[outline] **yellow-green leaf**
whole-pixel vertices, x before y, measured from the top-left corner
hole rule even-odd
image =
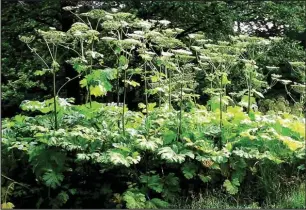
[[[2,209],[13,209],[15,207],[13,203],[9,202],[5,203],[2,203],[1,208]]]
[[[91,95],[93,95],[97,97],[97,96],[101,96],[106,95],[107,91],[106,90],[102,85],[97,85],[99,86],[90,86],[90,91]]]

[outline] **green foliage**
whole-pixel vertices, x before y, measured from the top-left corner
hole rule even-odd
[[[157,175],[149,176],[143,175],[141,176],[140,177],[140,182],[145,184],[151,189],[159,193],[161,193],[163,190],[163,186],[161,180],[161,178]]]
[[[93,95],[97,97],[106,95],[107,92],[112,90],[112,86],[109,80],[112,80],[116,78],[116,70],[114,69],[106,69],[104,70],[93,70],[93,72],[89,74],[86,75],[84,79],[80,81],[80,83],[81,87],[85,87],[89,86],[90,92]]]
[[[123,198],[123,199],[126,203],[127,208],[132,209],[138,209],[143,208],[145,207],[145,203],[146,199],[144,194],[140,193],[136,193],[129,191],[128,191],[124,193]]]
[[[237,194],[238,190],[238,188],[240,185],[239,181],[237,179],[233,179],[232,182],[228,180],[225,180],[224,184],[223,185],[226,189],[228,193],[233,195],[236,194]]]
[[[51,200],[51,204],[52,208],[58,208],[62,206],[69,200],[69,196],[65,191],[61,191],[54,199],[55,200]]]
[[[191,163],[185,163],[183,167],[182,166],[182,171],[184,175],[187,179],[191,179],[192,178],[196,175],[197,167],[195,164]],[[202,178],[201,180],[203,181]]]
[[[162,200],[158,198],[155,198],[151,199],[152,200],[146,202],[146,208],[152,209],[150,208],[156,209],[160,208],[159,209],[167,208],[169,205],[169,203]]]
[[[35,204],[58,209],[73,201],[78,208],[87,202],[100,201],[99,205],[133,208],[166,208],[179,196],[188,191],[187,183],[199,183],[195,189],[208,188],[210,184],[222,188],[224,192],[235,197],[246,190],[243,186],[250,180],[261,186],[266,196],[277,192],[278,187],[270,186],[271,177],[267,176],[267,169],[279,169],[281,179],[276,180],[275,186],[285,186],[280,180],[290,178],[299,173],[305,160],[305,135],[304,118],[283,112],[258,113],[256,98],[264,98],[264,90],[269,88],[262,72],[255,61],[257,56],[270,47],[270,40],[242,35],[230,37],[229,41],[214,41],[206,38],[204,33],[188,34],[189,45],[175,37],[183,30],[168,28],[168,21],[147,21],[139,19],[130,13],[118,12],[109,13],[103,10],[94,10],[76,15],[78,19],[85,16],[87,21],[74,23],[67,32],[58,31],[51,29],[47,31],[39,30],[39,36],[43,39],[51,58],[42,58],[31,44],[32,39],[22,36],[21,40],[41,59],[53,76],[53,98],[42,101],[24,101],[20,106],[25,113],[3,121],[2,151],[18,156],[12,160],[15,165],[21,160],[22,170],[29,178],[36,191],[27,192]],[[59,97],[60,90],[74,78],[71,78],[58,89],[56,85],[56,76],[60,73],[61,65],[56,57],[58,48],[65,46],[78,56],[68,59],[81,79],[80,86],[87,89],[87,104],[73,105],[73,100]],[[139,103],[138,110],[129,110],[126,105],[127,93],[130,89],[142,88],[144,83],[144,103]],[[204,92],[209,95],[210,99],[206,107],[196,103],[198,82],[196,78],[197,72],[203,73],[205,84],[200,92]],[[113,87],[116,87],[117,104],[123,99],[122,107],[93,101],[91,96],[102,97],[112,93]],[[102,52],[95,51],[106,44],[116,61],[105,64]],[[303,84],[294,84],[290,86],[298,93],[299,101],[304,102]],[[95,21],[91,21],[86,17],[98,20],[97,25],[102,24],[102,31],[92,28]],[[296,68],[305,67],[297,62],[290,64]],[[27,178],[17,175],[18,179],[26,182]],[[78,8],[69,7],[64,9],[71,11]],[[44,70],[36,73],[41,75],[47,72]],[[98,39],[106,33],[110,36]],[[230,98],[227,90],[233,90]],[[134,79],[135,75],[141,76],[139,80]],[[32,116],[27,116],[26,112],[31,112]],[[287,84],[285,80],[278,80],[281,82]]]
[[[47,186],[52,188],[55,189],[58,185],[59,187],[62,181],[63,181],[64,177],[62,174],[57,174],[57,173],[53,171],[49,171],[45,173],[42,178]]]
[[[5,203],[3,203],[1,204],[1,208],[6,209],[13,209],[15,207],[13,203],[9,202]]]
[[[215,149],[212,133],[204,134],[198,131],[205,130],[212,125],[219,125],[215,118],[216,113],[194,108],[183,121],[184,140],[180,141],[175,140],[176,135],[171,131],[176,114],[164,108],[155,108],[150,115],[151,130],[149,137],[139,134],[145,130],[146,125],[143,114],[138,121],[137,112],[129,112],[127,121],[134,120],[127,127],[127,132],[124,138],[114,124],[114,112],[120,113],[120,109],[102,104],[94,103],[91,109],[81,106],[70,106],[65,109],[60,119],[62,128],[56,131],[52,131],[52,124],[45,124],[44,119],[50,118],[48,114],[44,115],[37,121],[26,116],[3,121],[3,150],[8,149],[25,153],[30,156],[29,160],[39,179],[41,178],[46,186],[60,191],[67,181],[63,174],[70,173],[68,168],[75,160],[75,164],[97,164],[104,171],[102,175],[113,174],[112,169],[120,170],[120,175],[129,179],[140,189],[147,187],[145,191],[127,193],[124,199],[131,208],[143,208],[147,205],[153,207],[152,200],[147,200],[145,196],[148,190],[162,196],[166,201],[170,201],[180,194],[180,183],[185,181],[169,171],[168,167],[178,167],[176,173],[182,175],[187,180],[199,180],[205,184],[213,181],[216,173],[222,176],[231,177],[231,179],[224,179],[224,187],[229,194],[237,194],[245,181],[245,174],[251,166],[253,171],[260,171],[256,165],[261,165],[262,169],[267,163],[280,167],[284,164],[302,165],[303,159],[304,138],[305,133],[301,119],[288,114],[276,114],[267,116],[260,113],[255,113],[255,117],[251,118],[239,109],[228,107],[229,113],[224,113],[224,130],[228,143],[220,150]],[[147,171],[156,171],[152,174],[144,173],[139,176],[139,181],[129,178],[133,174],[138,173],[137,168],[143,167],[145,163],[149,163]],[[78,120],[69,120],[66,116],[76,116]],[[88,110],[78,115],[70,115],[82,110]],[[15,139],[17,134],[24,137]],[[164,168],[162,173],[155,170]],[[256,127],[261,124],[260,130]],[[202,169],[209,170],[203,173]],[[157,133],[155,129],[161,129]],[[254,167],[254,162],[258,162]]]

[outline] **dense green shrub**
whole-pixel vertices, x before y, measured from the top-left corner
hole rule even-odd
[[[261,192],[266,196],[279,190],[272,187],[286,184],[282,179],[288,179],[299,172],[298,167],[301,171],[305,157],[303,140],[305,133],[303,120],[288,114],[263,115],[258,112],[249,117],[240,107],[229,107],[223,118],[223,133],[219,132],[218,112],[208,112],[205,107],[193,108],[189,113],[183,112],[182,134],[179,139],[177,134],[178,124],[177,111],[170,111],[166,108],[155,108],[147,118],[140,112],[127,111],[126,128],[125,136],[116,124],[116,119],[120,119],[121,107],[109,106],[93,102],[91,109],[88,105],[76,106],[65,106],[60,118],[59,129],[53,131],[52,115],[48,114],[34,117],[19,116],[3,122],[3,151],[14,154],[15,158],[11,164],[21,164],[22,168],[8,169],[3,171],[18,180],[22,180],[31,186],[31,190],[18,188],[21,192],[25,191],[32,196],[32,202],[41,203],[45,207],[60,207],[71,199],[77,202],[75,207],[83,207],[87,205],[84,195],[93,201],[101,200],[100,206],[110,206],[114,197],[118,206],[131,208],[154,207],[162,207],[179,195],[183,195],[188,192],[188,188],[196,190],[211,187],[223,186],[225,191],[230,194],[235,195],[251,182],[253,186],[262,187]],[[224,136],[222,150],[217,149],[215,142],[220,136]],[[35,176],[26,175],[33,178],[24,180],[25,174],[31,174],[33,169]],[[17,198],[12,195],[13,203],[20,204]],[[23,173],[19,175],[15,174],[19,169]],[[23,156],[23,163],[17,160]],[[271,172],[276,173],[271,180]],[[93,183],[97,187],[89,188]],[[42,195],[39,200],[37,195]]]

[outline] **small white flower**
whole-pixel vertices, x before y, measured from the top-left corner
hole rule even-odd
[[[293,82],[289,80],[280,80],[281,83],[285,85],[287,85]]]
[[[196,34],[188,34],[188,37],[192,39],[194,39],[196,36]]]
[[[264,139],[271,140],[272,140],[272,138],[265,134],[261,134],[260,137]]]
[[[279,41],[283,39],[282,37],[270,37],[268,38],[274,41]]]
[[[242,124],[251,124],[252,122],[252,121],[248,119],[245,119],[240,122]]]
[[[271,77],[277,79],[281,78],[282,76],[283,75],[272,74]]]
[[[126,21],[120,21],[120,22],[123,28],[124,27],[125,27],[129,25]]]
[[[202,60],[206,60],[205,61],[212,59],[210,57],[201,55],[201,56],[198,57]]]
[[[267,69],[272,70],[278,70],[279,68],[280,67],[270,66],[266,66]],[[272,75],[273,77],[273,74]]]
[[[170,57],[174,55],[173,53],[167,52],[162,51],[161,54],[161,55],[166,57]]]
[[[204,44],[210,41],[211,40],[204,39],[200,39],[195,41],[200,44]]]
[[[150,27],[152,26],[150,22],[146,21],[138,21],[140,22],[136,22],[135,25],[138,27],[146,29],[152,28]]]
[[[202,69],[198,67],[192,67],[197,71],[201,71]]]
[[[159,21],[150,19],[149,22],[155,23]]]
[[[109,41],[118,40],[116,38],[110,37],[102,37],[101,40]]]
[[[114,13],[118,12],[118,9],[116,8],[111,8],[111,11]]]
[[[124,43],[136,45],[140,45],[142,43],[140,41],[133,39],[125,39],[121,41]]]
[[[173,50],[171,51],[177,54],[188,55],[192,55],[192,52],[182,49],[177,49],[179,50]]]
[[[158,22],[165,26],[169,25],[171,22],[167,20],[162,20],[158,21]]]
[[[260,44],[269,45],[271,42],[270,41],[265,39],[266,40],[263,40],[259,42]]]
[[[179,28],[175,28],[175,31],[179,33],[183,32],[184,30]]]
[[[135,31],[132,33],[139,35],[144,35],[144,32],[142,31]]]
[[[155,55],[157,54],[151,51],[145,51],[145,54],[151,55]]]
[[[139,39],[144,38],[142,35],[136,34],[127,34],[127,36],[135,39]]]
[[[202,48],[198,46],[192,46],[190,47],[196,51],[200,51]]]
[[[79,8],[83,6],[82,5],[78,5],[76,6],[68,6],[61,8],[66,11],[71,11]]]

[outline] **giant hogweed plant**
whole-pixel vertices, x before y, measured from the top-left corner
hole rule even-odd
[[[257,108],[256,102],[256,98],[265,99],[264,94],[270,89],[278,82],[284,85],[286,91],[291,100],[296,104],[302,104],[303,96],[303,91],[299,90],[295,90],[294,85],[296,85],[303,89],[303,84],[296,83],[295,81],[292,87],[289,85],[293,82],[289,80],[281,79],[281,75],[275,74],[281,69],[276,66],[257,66],[256,61],[260,61],[266,54],[264,53],[268,51],[276,44],[280,43],[283,39],[279,37],[270,37],[269,39],[265,39],[257,37],[251,37],[244,35],[234,37],[230,37],[232,41],[236,47],[242,49],[244,53],[241,56],[241,61],[244,63],[243,74],[245,76],[245,80],[241,80],[246,82],[247,88],[242,90],[237,93],[239,94],[233,94],[237,97],[242,97],[240,105],[247,108],[248,114],[252,108]],[[296,76],[299,75],[303,82],[303,78],[305,78],[305,66],[303,62],[289,62],[289,66],[291,66],[292,76]],[[291,92],[293,90],[300,95],[300,100],[298,103]],[[269,71],[265,76],[263,72],[264,67]],[[267,78],[271,76],[272,80],[268,85]]]
[[[245,78],[244,80],[247,88],[240,91],[236,96],[241,97],[240,105],[247,108],[247,113],[257,108],[256,102],[256,98],[264,98],[263,94],[264,88],[270,88],[265,80],[264,82],[265,76],[261,72],[256,64],[256,60],[265,54],[263,52],[268,50],[270,46],[271,41],[262,38],[256,37],[250,37],[245,35],[241,35],[237,37],[231,37],[234,46],[242,52],[240,55],[240,60],[244,63],[243,74]]]
[[[297,106],[295,107],[305,107],[306,88],[306,84],[304,83],[293,82],[293,81],[280,78],[283,76],[276,74],[272,74],[271,76],[274,85],[279,82],[285,86],[286,93]],[[297,74],[301,76],[301,78],[305,78],[305,73],[306,67],[304,62],[289,62],[293,72],[293,74]],[[300,109],[298,113],[303,114],[304,114],[305,109],[304,111],[303,108],[298,108]],[[292,93],[293,92],[297,93],[299,98],[297,100],[295,97]]]
[[[238,197],[247,176],[252,176],[256,183],[267,183],[265,168],[273,166],[280,172],[285,169],[285,165],[291,166],[294,175],[303,170],[305,132],[303,119],[286,113],[263,115],[256,111],[249,115],[240,107],[230,104],[226,89],[230,82],[231,67],[238,61],[243,50],[224,42],[213,45],[200,34],[189,35],[198,45],[187,46],[174,37],[181,30],[165,28],[170,23],[166,21],[151,22],[139,20],[129,13],[108,13],[102,10],[93,10],[87,13],[75,14],[81,22],[75,23],[67,33],[52,31],[42,33],[51,52],[52,58],[55,58],[56,47],[66,47],[78,55],[70,60],[82,78],[80,85],[87,88],[89,104],[75,106],[67,99],[58,98],[56,93],[53,99],[42,102],[26,102],[21,106],[27,111],[39,111],[44,114],[33,117],[19,115],[3,122],[3,150],[23,154],[29,157],[28,162],[32,167],[37,179],[32,185],[39,187],[39,191],[32,196],[38,206],[59,208],[71,201],[77,200],[76,207],[82,207],[84,194],[91,201],[101,200],[112,207],[143,208],[165,208],[187,189],[180,190],[185,183],[194,183],[194,188],[220,185],[226,192]],[[183,105],[197,97],[193,92],[194,70],[206,72],[211,95],[216,90],[216,102],[212,103],[211,110],[195,103],[189,112],[183,111]],[[147,113],[128,111],[125,106],[126,93],[128,85],[135,87],[141,85],[131,79],[134,74],[141,74],[145,87],[145,104],[139,106]],[[119,96],[121,78],[123,85],[123,108],[119,107],[119,97],[117,101],[117,106],[109,106],[92,101],[89,95],[102,96],[112,89],[111,79],[116,79],[116,91]],[[103,68],[103,52],[96,52],[93,42],[107,42],[117,58],[117,62],[111,67]],[[86,174],[85,168],[91,171],[99,189],[87,191],[81,183],[93,181]],[[216,147],[215,142],[219,133],[216,128],[221,128],[226,140],[223,145]],[[158,93],[159,108],[149,102],[149,95]],[[99,27],[92,28],[91,18],[102,26],[103,32],[97,31]],[[55,42],[53,37],[59,35],[64,39],[60,42]],[[179,112],[172,107],[173,101],[178,102]],[[47,68],[55,75],[57,69]],[[285,174],[279,173],[280,178],[286,178]],[[121,122],[121,126],[116,126],[117,121]],[[266,194],[272,193],[268,187]],[[71,182],[72,176],[77,182]],[[196,64],[193,54],[198,59]],[[136,59],[139,55],[140,61]]]
[[[51,59],[50,61],[43,58],[43,56],[38,53],[36,48],[31,48],[30,44],[34,39],[36,37],[32,36],[28,37],[24,36],[20,36],[20,40],[24,42],[28,47],[42,62],[46,68],[39,70],[34,73],[37,75],[42,75],[46,74],[51,73],[53,77],[53,100],[47,100],[42,103],[35,101],[37,102],[24,101],[21,106],[24,110],[30,110],[34,111],[44,106],[43,113],[47,113],[53,111],[54,121],[54,130],[58,129],[58,111],[59,102],[66,103],[68,104],[65,99],[58,99],[59,92],[61,88],[57,92],[56,85],[56,73],[60,70],[60,66],[58,60],[58,50],[59,46],[67,41],[68,37],[64,32],[54,30],[52,27],[50,31],[45,31],[39,30],[37,31],[40,39],[42,39],[48,50],[47,50]],[[71,98],[70,100],[67,100],[71,102]],[[53,110],[51,108],[53,105]]]
[[[206,39],[203,34],[189,34],[189,43],[197,55],[199,68],[205,71],[207,83],[207,87],[204,92],[212,96],[209,104],[212,110],[219,110],[221,136],[222,134],[222,111],[225,110],[225,106],[231,104],[236,103],[235,98],[241,98],[239,105],[246,108],[248,114],[253,109],[257,107],[256,102],[256,97],[260,98],[264,98],[263,92],[265,92],[264,88],[270,88],[274,85],[268,86],[266,80],[264,82],[265,76],[258,71],[255,60],[258,60],[263,54],[265,50],[269,49],[270,40],[256,37],[251,37],[243,35],[232,37],[230,37],[230,41],[219,41],[212,45],[212,40]],[[246,88],[238,92],[227,93],[226,88],[228,86],[242,86],[239,84],[231,83],[230,79],[237,69],[241,69],[240,74],[240,78]],[[228,94],[234,97],[233,98],[229,97]],[[269,67],[273,69],[275,67]]]
[[[48,65],[48,61],[42,58],[44,56],[39,55],[36,49],[31,48],[29,45],[32,40],[28,37],[21,36],[21,41],[25,42],[32,52],[44,63],[47,68],[34,73],[38,75],[43,75],[49,72],[51,72],[53,76],[53,98],[54,128],[58,129],[58,106],[56,101],[62,88],[69,82],[79,77],[83,76],[85,77],[81,82],[81,87],[87,87],[88,93],[87,102],[89,97],[91,105],[91,95],[99,96],[104,95],[111,89],[111,85],[108,80],[114,79],[113,69],[107,68],[105,72],[100,69],[93,70],[93,59],[97,59],[101,66],[103,56],[101,53],[94,51],[94,41],[98,39],[99,32],[95,30],[94,31],[89,23],[90,27],[83,21],[84,23],[78,22],[72,25],[71,29],[66,33],[52,29],[49,31],[44,31],[38,30],[38,33],[46,45],[52,61],[51,65]],[[56,72],[59,71],[60,67],[57,57],[58,47],[62,47],[70,50],[75,53],[78,57],[74,57],[66,62],[72,63],[79,74],[73,78],[67,78],[68,80],[56,91]],[[35,104],[27,101],[22,107],[25,109],[34,111]],[[46,109],[44,109],[44,113],[48,112],[48,106],[51,106],[50,101],[44,101],[42,105],[46,105]],[[66,101],[63,99],[58,99],[61,101]],[[71,99],[66,103],[71,102]]]
[[[203,39],[204,37],[203,35],[195,34],[191,34],[189,37],[192,43],[192,47],[196,52],[200,69],[202,68],[206,74],[206,78],[208,82],[208,88],[205,89],[205,93],[209,94],[211,97],[209,104],[212,111],[219,110],[219,127],[221,134],[221,139],[219,143],[219,147],[222,148],[222,138],[223,140],[222,125],[223,111],[225,111],[225,106],[228,105],[232,101],[230,97],[226,95],[226,86],[231,83],[228,77],[231,69],[237,62],[239,54],[237,56],[237,51],[231,45],[230,47],[228,42],[219,42],[219,44],[209,44],[210,40]]]
[[[177,66],[178,72],[180,75],[178,83],[179,85],[179,108],[180,106],[178,121],[179,121],[178,130],[178,138],[180,138],[182,133],[182,118],[183,112],[182,114],[183,108],[183,99],[192,100],[192,97],[196,95],[188,94],[187,90],[188,91],[191,91],[190,90],[187,85],[188,83],[192,82],[192,77],[190,78],[189,79],[186,75],[186,71],[189,70],[189,76],[192,76],[192,72],[190,72],[190,69],[193,70],[193,64],[189,62],[192,61],[194,58],[191,51],[179,49],[177,50],[172,50],[172,51],[175,55],[175,62]]]

